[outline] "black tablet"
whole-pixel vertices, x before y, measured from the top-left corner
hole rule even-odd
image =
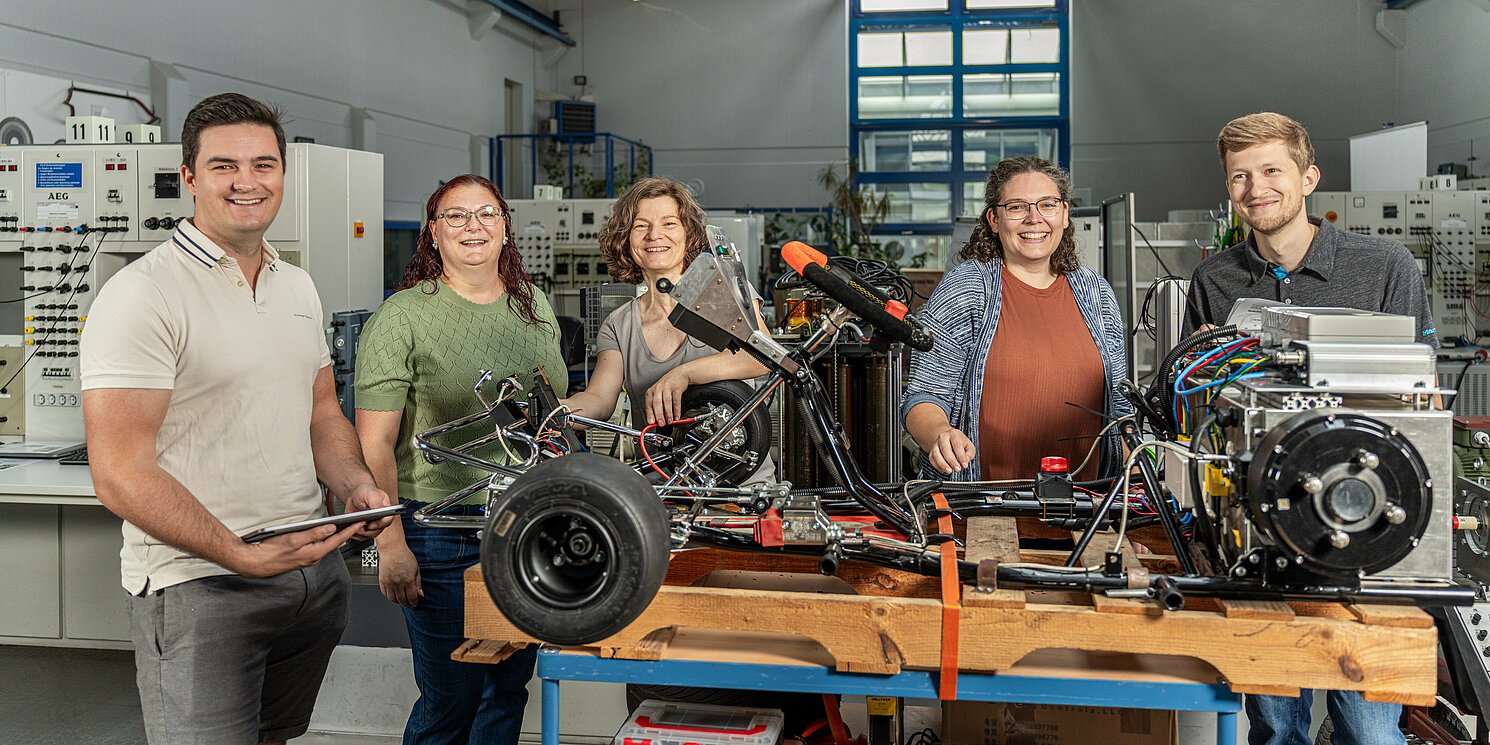
[[[297,532],[324,525],[342,526],[349,523],[375,520],[385,517],[400,514],[405,508],[404,504],[395,505],[310,519],[262,528],[242,536],[243,541],[251,543],[258,542],[274,536]]]

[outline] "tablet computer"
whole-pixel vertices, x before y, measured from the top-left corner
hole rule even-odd
[[[324,525],[340,526],[350,523],[375,520],[401,513],[405,508],[404,504],[395,505],[304,520],[259,529],[242,536],[243,541],[251,543],[258,542],[274,536],[297,532]]]

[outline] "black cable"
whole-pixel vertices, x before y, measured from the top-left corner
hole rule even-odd
[[[1184,278],[1173,275],[1166,275],[1155,280],[1146,291],[1134,327],[1130,330],[1129,337],[1136,340],[1138,330],[1143,329],[1147,332],[1150,339],[1157,341],[1157,319],[1151,309],[1151,303],[1161,285],[1166,282],[1173,281],[1184,281]]]
[[[86,241],[87,235],[93,232],[99,232],[100,238],[97,245],[93,250],[93,254],[84,265],[81,271],[69,271],[68,274],[79,274],[79,281],[72,285],[72,290],[68,297],[61,305],[65,306],[70,304],[97,257],[101,253],[102,243],[108,235],[107,231],[95,231],[82,228],[80,232],[81,241],[78,247],[86,247]],[[40,350],[42,344],[38,342],[5,384],[0,386],[0,393],[4,393]],[[48,341],[57,327],[51,326],[46,328],[40,341]],[[71,267],[70,258],[68,262]]]
[[[1155,381],[1145,397],[1166,420],[1172,432],[1178,435],[1178,422],[1173,420],[1174,393],[1173,388],[1174,363],[1191,350],[1205,343],[1217,339],[1238,334],[1236,325],[1228,325],[1203,331],[1199,331],[1186,338],[1166,355],[1156,372]]]
[[[7,304],[11,303],[22,302],[49,294],[50,290],[46,292],[40,292],[30,295],[23,296],[15,299],[0,300],[0,304]]]
[[[790,318],[793,311],[808,299],[804,297],[800,298],[790,305],[777,323],[777,330],[785,330],[787,327],[787,323]]]
[[[840,255],[828,257],[828,265],[854,272],[871,284],[887,293],[897,301],[908,304],[914,292],[914,285],[907,276],[889,267],[886,262],[880,260]],[[811,288],[814,296],[821,297],[814,287],[798,275],[794,269],[788,268],[777,279],[775,287],[782,290],[788,290],[803,287]]]
[[[1144,234],[1134,225],[1130,223],[1130,226],[1137,235],[1142,239],[1153,255],[1166,276],[1175,276],[1163,261],[1156,249],[1152,245]]]

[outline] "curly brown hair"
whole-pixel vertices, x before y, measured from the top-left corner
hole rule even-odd
[[[1010,180],[1021,174],[1033,172],[1045,175],[1054,182],[1061,198],[1069,204],[1072,188],[1069,172],[1046,159],[1035,156],[1018,156],[1003,160],[992,169],[986,182],[985,205],[977,226],[958,255],[965,260],[974,259],[987,262],[997,257],[1002,262],[1004,254],[998,233],[989,227],[990,213],[1003,199],[1003,190]],[[1069,221],[1057,247],[1050,257],[1052,272],[1068,274],[1077,270],[1080,265],[1074,240],[1075,224]]]
[[[664,177],[648,177],[637,181],[617,200],[599,235],[601,250],[606,260],[609,274],[619,283],[640,284],[644,281],[641,270],[631,254],[630,243],[631,226],[636,218],[641,200],[659,197],[672,197],[678,205],[679,215],[684,227],[688,246],[685,257],[685,270],[697,255],[709,247],[704,212],[685,185]]]
[[[532,286],[529,276],[523,268],[512,232],[509,207],[497,188],[490,180],[476,174],[463,174],[444,183],[428,198],[425,208],[425,218],[417,239],[415,252],[395,289],[401,290],[425,284],[421,291],[433,295],[437,290],[436,281],[444,275],[443,263],[435,243],[432,228],[440,202],[450,191],[463,186],[478,186],[490,192],[497,204],[509,218],[504,221],[504,243],[498,259],[498,273],[504,284],[508,306],[528,324],[549,323],[536,315]]]

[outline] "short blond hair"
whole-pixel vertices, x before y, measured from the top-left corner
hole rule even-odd
[[[1269,142],[1282,141],[1286,146],[1290,156],[1302,171],[1315,164],[1315,152],[1306,129],[1298,122],[1287,116],[1270,112],[1260,112],[1233,119],[1223,127],[1217,139],[1218,154],[1224,169],[1226,154]]]

